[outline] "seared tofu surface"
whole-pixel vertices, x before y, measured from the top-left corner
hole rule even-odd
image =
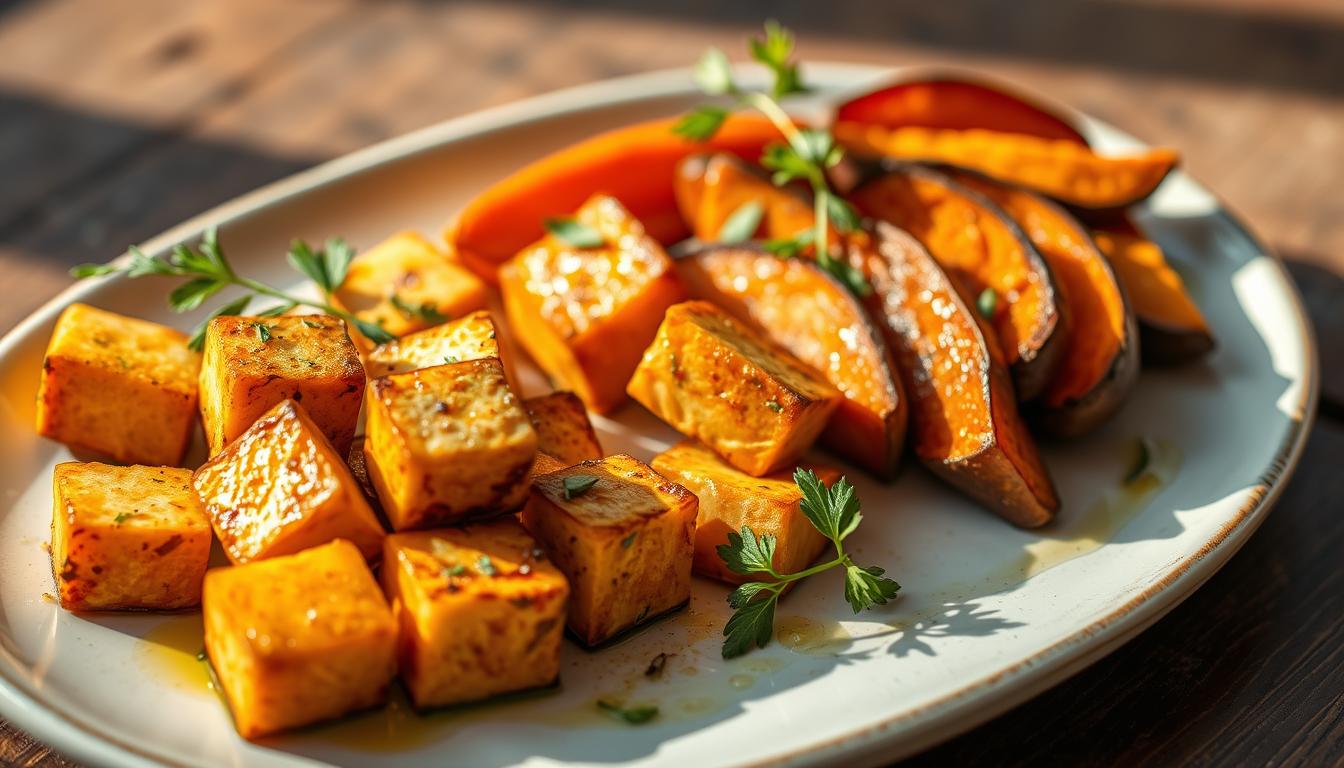
[[[488,358],[502,358],[495,325],[489,313],[484,311],[477,311],[460,318],[448,321],[430,328],[403,336],[394,341],[378,345],[365,357],[365,367],[370,379],[396,373],[402,373],[434,366]]]
[[[358,483],[339,452],[322,433],[301,404],[289,399],[275,406],[227,448],[196,471],[193,483],[226,554],[236,564],[292,553],[339,538],[351,541],[367,558],[380,556],[384,532]]]
[[[394,534],[386,540],[383,573],[385,590],[397,616],[399,628],[398,655],[400,673],[416,705],[423,708],[467,702],[553,684],[560,674],[560,650],[569,590],[566,579],[515,519],[507,519],[455,528]]]
[[[56,465],[53,475],[53,508],[51,558],[59,603],[69,610],[175,610],[198,606],[212,539],[208,519],[192,488],[190,470],[169,467],[117,466],[98,463],[69,462]]]
[[[697,499],[687,489],[665,478],[631,456],[621,455],[586,462],[535,478],[522,522],[572,585],[568,626],[583,643],[594,647],[631,628],[683,605],[689,598]]]
[[[396,623],[383,594],[359,550],[347,541],[340,540],[295,554],[233,567],[212,569],[206,575],[203,604],[206,650],[231,709],[237,731],[249,740],[382,704],[395,671]]]
[[[188,348],[187,335],[168,327],[74,303],[59,316],[44,358],[36,408],[36,432],[75,448],[96,452],[123,463],[176,466],[181,464],[197,419],[197,381],[202,356]]]
[[[657,472],[689,489],[698,499],[694,567],[696,574],[735,584],[753,579],[731,571],[717,553],[717,546],[728,544],[728,532],[740,532],[742,526],[749,526],[756,535],[775,536],[774,568],[781,573],[797,572],[811,565],[827,546],[828,541],[803,514],[800,507],[802,495],[793,478],[792,469],[757,478],[738,470],[699,442],[688,439],[655,457],[651,465]],[[842,474],[836,468],[812,462],[805,465],[829,488]]]
[[[752,475],[760,476],[791,467],[815,440],[842,399],[841,393],[818,373],[760,334],[708,302],[690,301],[669,309],[656,337],[646,352],[627,389],[632,397],[677,430],[702,441],[736,467]]]
[[[581,399],[571,392],[554,392],[546,395],[525,399],[523,404],[538,435],[538,450],[558,460],[567,466],[586,460],[603,458],[603,451]]]
[[[449,364],[378,378],[370,383],[367,400],[365,456],[368,470],[385,514],[396,530],[425,528],[512,511],[525,501],[528,489],[525,481],[536,453],[537,435],[521,404],[508,385],[500,360],[491,358]]]

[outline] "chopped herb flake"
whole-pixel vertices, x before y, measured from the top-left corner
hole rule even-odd
[[[782,405],[776,400],[772,399],[765,402],[765,406],[776,413],[781,413],[784,409]]]
[[[269,342],[272,338],[271,327],[264,323],[258,322],[252,324],[258,338],[263,344]]]
[[[633,532],[624,538],[621,542],[622,547],[627,549],[632,546],[637,536],[637,532]]]
[[[394,292],[389,298],[390,303],[404,316],[408,319],[418,319],[433,323],[443,322],[447,319],[438,309],[434,303],[429,301],[423,302],[418,305],[414,305],[404,300]]]
[[[724,222],[718,234],[719,241],[723,243],[740,243],[752,239],[760,225],[765,211],[764,207],[758,200],[751,200],[738,207]]]
[[[486,576],[494,576],[499,572],[488,555],[481,555],[476,564],[476,570]]]
[[[626,707],[604,700],[597,700],[597,707],[601,710],[614,718],[632,725],[639,725],[647,723],[655,718],[659,713],[658,707],[653,705],[645,705],[630,707]]]
[[[996,292],[993,288],[985,288],[979,295],[976,301],[976,307],[980,315],[984,318],[988,320],[993,318],[998,302],[998,296]]]
[[[590,489],[598,482],[599,478],[594,476],[586,475],[571,475],[563,478],[563,491],[564,499],[569,500],[586,493]]]
[[[1155,452],[1153,444],[1149,438],[1143,437],[1138,440],[1137,447],[1137,455],[1134,463],[1124,479],[1126,485],[1133,483],[1149,471]]]
[[[594,228],[571,218],[546,218],[543,224],[549,233],[564,243],[573,247],[586,249],[604,246],[605,240],[600,232]]]

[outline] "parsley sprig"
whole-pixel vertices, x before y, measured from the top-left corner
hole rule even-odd
[[[211,319],[225,315],[242,315],[253,300],[264,298],[277,299],[280,303],[258,314],[262,316],[277,316],[298,306],[306,306],[343,319],[376,344],[392,341],[395,337],[374,323],[363,320],[330,304],[326,298],[335,292],[344,280],[355,252],[341,238],[329,238],[321,249],[315,250],[302,240],[294,240],[287,255],[289,263],[316,283],[323,293],[324,300],[305,299],[236,273],[222,249],[215,228],[205,231],[200,243],[195,246],[179,244],[166,255],[149,257],[133,245],[129,250],[131,259],[126,263],[85,264],[74,267],[70,274],[79,279],[121,272],[132,278],[151,276],[180,278],[185,280],[170,293],[168,302],[173,311],[184,312],[193,311],[225,287],[236,286],[248,291],[244,295],[218,308],[196,328],[188,345],[197,352],[203,347],[205,329]]]
[[[755,109],[766,116],[779,130],[786,142],[767,145],[760,162],[771,174],[776,187],[803,180],[813,192],[814,226],[789,238],[767,242],[767,249],[783,257],[797,256],[809,245],[814,245],[818,265],[832,273],[860,297],[871,293],[871,288],[858,270],[830,252],[828,231],[832,226],[840,235],[855,230],[860,224],[859,214],[830,188],[825,172],[840,162],[844,154],[828,130],[798,127],[779,103],[781,99],[807,91],[796,64],[790,61],[795,44],[792,33],[774,21],[765,23],[765,38],[751,38],[749,46],[752,57],[772,71],[773,81],[770,94],[742,89],[734,80],[730,61],[720,49],[710,48],[702,55],[693,72],[696,83],[706,95],[731,97],[739,107]],[[721,128],[730,111],[717,105],[702,105],[682,118],[673,128],[673,132],[695,141],[707,141]]]
[[[834,543],[836,557],[796,573],[780,574],[773,566],[776,538],[768,534],[758,536],[746,525],[738,533],[728,533],[728,544],[716,547],[719,557],[736,573],[768,579],[744,583],[728,595],[728,603],[735,611],[724,628],[723,658],[730,658],[744,654],[754,646],[765,647],[772,637],[775,610],[779,597],[788,584],[837,567],[845,568],[845,598],[856,613],[895,598],[901,585],[884,575],[884,569],[875,566],[859,567],[845,551],[843,542],[859,525],[862,519],[859,500],[852,485],[843,477],[829,488],[810,470],[798,468],[793,478],[802,493],[801,510],[814,527]]]

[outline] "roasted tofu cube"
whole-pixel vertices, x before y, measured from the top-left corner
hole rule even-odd
[[[488,358],[504,359],[497,336],[497,330],[490,313],[478,310],[464,316],[377,346],[366,356],[365,367],[370,379],[395,373],[402,373],[434,366]]]
[[[828,541],[803,514],[800,507],[802,495],[793,478],[793,470],[757,477],[741,472],[699,442],[689,439],[653,458],[652,466],[656,472],[690,490],[698,499],[695,545],[694,572],[700,575],[736,584],[753,579],[729,570],[717,552],[717,546],[728,544],[728,534],[748,525],[755,534],[774,536],[776,543],[773,565],[779,573],[797,572],[809,566],[826,548]],[[841,477],[838,469],[810,462],[807,466],[828,487]]]
[[[37,399],[36,432],[78,449],[97,452],[122,463],[180,466],[196,421],[198,376],[202,357],[188,348],[186,335],[168,327],[74,303],[59,316],[46,352]]]
[[[241,736],[252,739],[382,704],[395,671],[396,624],[387,602],[357,547],[340,539],[299,553],[234,567],[210,569],[205,580],[203,602],[205,647]]]
[[[521,506],[527,495],[526,479],[536,453],[537,436],[520,402],[508,386],[500,360],[490,358],[443,365],[374,379],[370,384],[367,399],[365,457],[368,471],[388,520],[396,530],[426,528],[506,512]]]
[[[365,382],[364,370],[342,320],[324,315],[261,317],[222,316],[210,320],[205,339],[204,358],[200,374],[201,413],[211,457],[219,453],[265,413],[285,399],[302,401],[304,409],[342,455],[349,449],[357,423]]]
[[[141,609],[172,610],[198,606],[212,539],[206,515],[191,486],[191,470],[167,467],[115,466],[98,463],[66,462],[54,467],[51,560],[60,604],[67,609],[80,611]]]
[[[569,466],[585,460],[603,458],[603,451],[581,400],[571,392],[555,392],[547,395],[525,399],[523,404],[538,435],[538,451],[547,454]]]
[[[691,492],[628,455],[619,455],[587,462],[535,478],[521,521],[569,581],[571,592],[568,626],[579,639],[590,646],[598,645],[637,625],[678,608],[689,600],[697,499]]]
[[[558,386],[574,391],[594,411],[607,413],[625,401],[625,386],[668,307],[686,297],[667,254],[616,199],[599,195],[590,199],[576,214],[576,220],[601,236],[602,243],[582,248],[552,233],[525,249],[502,269],[500,289],[508,318],[519,343]]]
[[[285,400],[263,415],[245,433],[196,471],[192,482],[226,554],[233,563],[243,563],[292,553],[338,539],[348,539],[369,559],[380,555],[384,532],[345,461],[298,402]]]
[[[516,520],[510,518],[457,528],[394,534],[386,540],[382,581],[399,625],[398,662],[400,674],[416,706],[424,708],[456,704],[553,684],[559,676],[560,652],[569,588],[565,579]]]
[[[690,301],[671,308],[627,388],[632,397],[686,436],[698,438],[736,467],[756,477],[792,467],[818,436],[843,396],[818,373],[760,334],[708,302]]]
[[[333,297],[336,304],[362,320],[374,323],[398,337],[419,331],[485,307],[488,299],[487,287],[475,274],[453,261],[418,233],[403,231],[355,257],[344,281]],[[352,334],[366,350],[374,345],[352,328]]]

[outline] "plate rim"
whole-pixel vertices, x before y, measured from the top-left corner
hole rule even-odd
[[[748,765],[800,764],[874,759],[897,760],[976,727],[1071,677],[1115,650],[1171,611],[1222,567],[1254,533],[1283,492],[1300,460],[1316,416],[1320,377],[1317,341],[1300,293],[1280,258],[1217,193],[1190,177],[1198,187],[1217,201],[1215,216],[1234,228],[1268,260],[1291,303],[1303,355],[1302,388],[1289,424],[1267,470],[1247,490],[1237,514],[1198,549],[1170,568],[1157,582],[1087,626],[1017,662],[975,680],[918,709]],[[146,253],[157,253],[215,226],[238,220],[376,167],[499,130],[606,107],[695,93],[689,68],[682,67],[616,77],[557,90],[454,117],[328,160],[230,199],[167,229],[140,245]],[[136,746],[105,736],[76,717],[26,694],[0,673],[0,715],[57,752],[92,765],[151,766],[172,764]],[[1108,124],[1003,79],[971,69],[937,65],[888,66],[835,62],[809,63],[809,72],[833,83],[847,76],[884,82],[931,74],[953,75],[1002,86],[1037,103],[1048,104],[1081,123]],[[74,283],[40,306],[0,338],[0,357],[4,357],[37,327],[51,321],[66,306],[125,276],[117,274]],[[748,83],[762,78],[760,67],[734,66]],[[898,734],[893,729],[913,723],[911,728]]]

